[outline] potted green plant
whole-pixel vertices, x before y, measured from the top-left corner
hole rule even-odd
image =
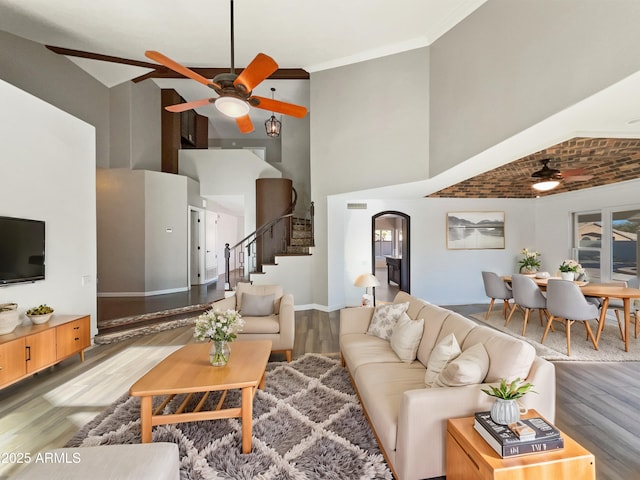
[[[565,259],[559,267],[559,270],[563,279],[568,280],[574,280],[580,275],[585,272],[581,264],[572,259]]]
[[[27,310],[26,314],[33,324],[42,324],[47,322],[50,318],[54,310],[50,307],[44,304],[37,307],[33,307]]]
[[[519,272],[525,274],[532,273],[536,273],[541,264],[538,258],[540,255],[540,253],[536,251],[530,251],[526,248],[523,248],[520,253],[524,257],[517,263],[520,265]]]
[[[520,415],[526,413],[526,410],[518,404],[517,400],[530,392],[536,393],[533,389],[533,385],[518,378],[510,382],[503,378],[498,387],[491,386],[487,389],[481,389],[484,393],[496,399],[491,409],[491,417],[494,422],[499,424],[506,425],[516,422],[520,419]]]

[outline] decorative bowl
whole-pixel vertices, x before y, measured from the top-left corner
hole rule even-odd
[[[52,315],[52,313],[47,313],[49,314],[35,315],[27,315],[27,316],[31,321],[32,323],[37,325],[45,323],[49,320]]]
[[[546,278],[550,278],[550,276],[549,272],[537,272],[536,274],[536,278],[544,279]]]
[[[14,308],[8,307],[8,303],[6,309],[0,311],[0,335],[8,334],[13,332],[16,327],[20,324],[18,311]]]

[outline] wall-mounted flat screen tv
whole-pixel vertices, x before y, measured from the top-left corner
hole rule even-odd
[[[41,280],[45,278],[45,221],[6,217],[0,216],[0,285]]]

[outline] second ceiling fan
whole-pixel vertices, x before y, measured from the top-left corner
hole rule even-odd
[[[544,159],[539,162],[543,165],[540,170],[536,171],[530,176],[537,181],[531,186],[538,191],[545,191],[550,190],[558,186],[561,181],[570,182],[590,180],[594,175],[587,174],[585,169],[579,168],[571,170],[561,171],[549,167],[548,164],[552,159]]]
[[[234,62],[234,43],[233,0],[230,0],[231,36],[231,65],[230,72],[218,74],[211,80],[186,67],[157,51],[149,50],[144,53],[147,57],[171,69],[180,74],[206,85],[217,93],[218,97],[207,98],[169,106],[165,109],[172,112],[180,112],[213,103],[219,111],[228,116],[235,118],[236,123],[242,133],[250,133],[255,129],[248,113],[252,107],[301,118],[305,116],[308,111],[305,107],[259,96],[252,95],[253,89],[277,70],[279,65],[267,54],[259,53],[239,75],[235,73]]]

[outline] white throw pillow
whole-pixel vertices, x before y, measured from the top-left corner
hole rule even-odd
[[[385,304],[376,306],[367,333],[373,335],[377,336],[385,340],[389,340],[392,334],[393,328],[400,317],[408,308],[410,302],[403,302],[405,303],[391,304]]]
[[[268,316],[273,314],[274,310],[274,304],[275,296],[274,294],[266,295],[256,295],[244,293],[242,299],[242,306],[240,312],[242,316],[252,316],[256,317],[261,316]]]
[[[487,374],[489,367],[489,357],[484,347],[481,343],[477,343],[464,351],[456,358],[447,364],[435,381],[434,386],[446,386],[453,387],[469,385],[474,385],[482,383]]]
[[[424,323],[424,319],[413,320],[404,312],[395,324],[390,340],[390,345],[393,350],[398,356],[402,362],[409,363],[413,362],[416,358],[417,350],[423,333]]]
[[[425,375],[425,385],[428,387],[433,387],[438,376],[448,363],[462,353],[454,334],[451,333],[443,338],[433,349],[428,361],[427,368]]]

